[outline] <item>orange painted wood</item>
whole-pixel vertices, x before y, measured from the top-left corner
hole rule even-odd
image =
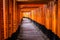
[[[57,32],[58,37],[60,35],[59,28],[59,19],[58,20],[58,29],[55,28],[57,28],[56,24],[57,26],[56,22],[57,22],[56,14],[56,10],[55,12],[56,8],[53,4],[54,8],[53,6],[51,10],[49,6],[48,8],[48,5],[43,4],[45,5],[42,5],[38,4],[40,5],[32,4],[25,4],[27,5],[23,4],[25,5],[18,5],[21,6],[22,9],[24,6],[33,6],[31,7],[35,6],[39,6],[39,8],[36,8],[32,10],[33,9],[30,10],[29,8],[29,10],[31,13],[28,17],[37,22],[41,24],[45,25],[45,26],[48,30],[52,30],[53,33],[54,31],[55,35]],[[23,16],[23,14],[20,14],[20,18],[21,16],[20,21]],[[50,4],[49,2],[50,6],[52,5]],[[28,10],[27,8],[26,12]],[[59,16],[58,14],[58,19],[59,17]],[[58,32],[55,31],[58,30]],[[46,9],[45,7],[46,5]],[[52,9],[52,13],[51,11]]]
[[[16,9],[17,5],[16,7],[16,2],[17,1],[13,0],[13,26],[14,30],[13,28],[13,33],[15,33],[17,29],[17,11],[16,13],[17,10]]]
[[[58,22],[57,27],[57,34],[59,37],[60,39],[60,0],[58,0],[58,12],[57,17],[58,15],[57,21],[58,19],[57,24]]]
[[[9,25],[8,30],[8,37],[12,37],[11,36],[13,32],[12,29],[13,31],[13,22],[12,24],[13,20],[13,8],[12,4],[13,6],[12,0],[9,0],[9,8],[8,19],[8,27]]]
[[[41,24],[46,26],[45,26],[48,30],[52,30],[52,32],[54,32],[56,34],[56,30],[57,30],[57,34],[60,37],[60,32],[59,33],[60,29],[59,29],[60,27],[59,27],[60,26],[60,23],[59,23],[60,22],[59,19],[60,18],[60,14],[59,14],[60,12],[58,12],[58,21],[56,21],[57,20],[57,18],[56,18],[57,15],[56,14],[55,11],[56,9],[55,9],[56,7],[55,6],[53,7],[53,13],[52,14],[50,10],[49,7],[46,7],[46,9],[45,9],[45,6],[48,6],[44,4],[44,5],[41,5],[39,4],[39,5],[32,4],[32,6],[36,5],[35,6],[39,6],[39,8],[34,8],[34,9],[32,8],[30,9],[27,8],[26,10],[25,9],[22,10],[27,11],[29,10],[30,14],[27,15],[26,13],[27,16],[26,17],[28,17],[35,21]],[[11,16],[8,16],[8,9],[5,9],[5,14],[6,16],[4,17],[5,18],[5,21],[4,22],[5,22],[5,26],[4,26],[4,37],[7,38],[12,35],[12,30],[13,30],[13,34],[17,30],[18,27],[17,27],[18,25],[21,22],[21,20],[24,16],[23,12],[21,10],[20,7],[21,5],[18,5],[17,9],[14,8],[12,9],[12,4],[9,5],[9,15],[11,15]],[[24,5],[24,6],[31,6],[31,4],[30,5],[28,4],[28,5]],[[56,22],[58,22],[58,25],[56,26]],[[8,17],[11,19],[7,20],[8,19]],[[12,14],[12,10],[13,10],[13,14]],[[13,7],[16,7],[15,5]],[[10,23],[10,24],[7,24],[7,23]],[[11,33],[8,33],[8,32],[11,32]],[[45,12],[44,10],[46,10]],[[8,30],[10,28],[10,30]],[[60,10],[60,9],[57,9]],[[16,11],[18,11],[16,12]],[[14,21],[12,22],[12,21]],[[8,26],[9,25],[9,27]],[[12,26],[12,25],[14,25]],[[58,28],[56,29],[56,28]],[[7,7],[7,6],[6,6]],[[52,9],[51,9],[52,10]],[[8,22],[9,21],[9,22]],[[14,26],[14,27],[13,27]],[[9,35],[8,34],[9,34]]]
[[[3,12],[4,14],[3,13],[4,25],[4,39],[8,38],[8,3],[7,5],[8,1],[8,0],[4,1],[2,2],[4,2],[3,5]],[[3,36],[3,35],[2,34],[2,36]]]
[[[34,20],[37,21],[37,12],[35,8],[34,13]]]
[[[56,17],[56,5],[54,5],[53,8],[52,19],[52,30],[56,35],[56,29],[57,31],[56,26],[57,28],[56,23],[57,18]]]
[[[20,25],[20,10],[18,4],[17,7],[17,25]]]
[[[36,16],[36,20],[39,24],[40,20],[39,22],[40,16],[39,8],[37,8],[36,10],[36,14],[37,18]]]
[[[49,15],[49,9],[47,7],[47,11],[45,15],[46,18],[45,22],[46,20],[45,24],[47,29],[50,29],[50,24],[49,20],[50,22]]]
[[[0,40],[4,40],[4,24],[3,21],[4,23],[3,18],[3,0],[0,0]]]

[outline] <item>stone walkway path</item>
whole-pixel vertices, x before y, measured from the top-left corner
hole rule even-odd
[[[38,27],[34,24],[33,23],[33,22],[26,18],[23,18],[22,25],[21,24],[20,32],[17,38],[17,40],[49,40],[49,39]]]

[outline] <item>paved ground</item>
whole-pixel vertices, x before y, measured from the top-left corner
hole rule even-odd
[[[28,19],[27,18],[23,18],[22,24],[20,30],[21,28],[20,33],[17,38],[17,40],[49,40],[49,38],[40,30],[37,26],[32,23],[34,22],[32,22]]]

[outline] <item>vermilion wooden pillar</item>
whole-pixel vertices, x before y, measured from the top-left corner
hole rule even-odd
[[[57,29],[57,28],[56,24],[57,25],[56,21],[57,23],[57,19],[56,15],[57,17],[56,13],[57,15],[56,11],[57,9],[56,8],[56,4],[53,3],[53,7],[52,18],[52,33],[53,31],[56,35],[57,31],[56,33]]]
[[[3,21],[4,23],[3,16],[3,0],[0,0],[0,40],[4,40],[4,24]]]
[[[41,19],[39,15],[40,15],[39,8],[37,8],[36,11],[36,20],[39,24],[40,21],[38,20]]]
[[[18,4],[17,5],[17,17],[18,21],[17,19],[17,24],[20,25],[20,8]]]
[[[34,11],[33,16],[34,14],[34,20],[37,21],[37,13],[36,9],[38,8],[35,8]]]
[[[15,8],[17,8],[16,4],[17,6],[16,1],[17,0],[13,0],[13,33],[16,32],[17,28],[17,19],[18,21],[17,16],[17,9]]]
[[[13,1],[11,0],[9,0],[8,11],[8,37],[12,37],[11,36],[13,32],[13,24],[12,26],[13,22],[12,24],[13,20]]]
[[[41,22],[41,13],[42,15],[41,11],[41,7],[39,7],[38,10],[38,14],[35,15],[38,15],[38,19],[36,19],[40,21],[38,21],[41,25],[42,20]],[[36,18],[37,18],[37,17],[36,16]]]
[[[43,16],[44,18],[43,6],[43,4],[40,8],[40,18],[41,20],[40,22],[43,26],[44,24],[44,20]]]
[[[4,25],[4,39],[8,38],[8,0],[3,0],[3,13]]]
[[[57,28],[57,34],[60,38],[60,0],[58,0],[58,15],[57,13],[58,17],[57,19],[58,19],[57,23],[58,22],[57,26],[58,30]]]
[[[16,32],[17,28],[17,17],[16,10],[17,12],[15,0],[4,0],[3,3],[3,13],[4,25],[4,39],[8,39],[6,38],[11,37],[12,33]]]

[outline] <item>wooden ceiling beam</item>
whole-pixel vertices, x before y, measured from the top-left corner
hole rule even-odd
[[[38,0],[34,1],[15,1],[19,4],[46,4],[51,1],[54,1],[52,0],[44,0],[36,1]]]

